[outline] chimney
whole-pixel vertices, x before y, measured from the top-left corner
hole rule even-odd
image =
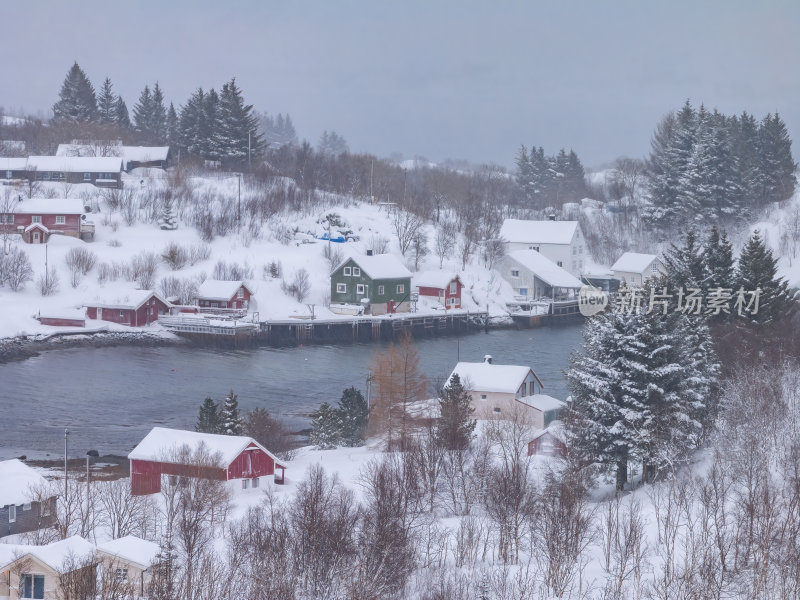
[[[373,250],[369,249],[366,250],[366,255],[369,256],[373,256]]]
[[[552,221],[556,221],[556,215],[553,213],[552,213],[548,216],[548,220]]]
[[[492,360],[493,360],[491,355],[488,354],[484,356],[484,363],[487,364],[492,364]]]

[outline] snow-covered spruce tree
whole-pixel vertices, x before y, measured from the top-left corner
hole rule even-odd
[[[177,147],[179,144],[179,119],[173,103],[170,103],[166,119],[166,141],[170,146]]]
[[[258,119],[251,105],[246,105],[241,91],[237,86],[234,77],[223,85],[219,98],[217,125],[212,140],[215,154],[224,162],[236,165],[245,165],[250,157],[260,157],[264,147],[263,137],[258,131]]]
[[[158,223],[161,230],[174,230],[178,228],[177,219],[171,197],[171,196],[168,192],[165,197],[162,205]]]
[[[746,292],[753,292],[757,289],[761,290],[757,315],[748,315],[752,323],[763,324],[774,323],[793,314],[796,308],[796,303],[792,298],[785,280],[777,276],[777,261],[756,230],[750,238],[740,254],[736,276],[735,291],[741,288]]]
[[[321,405],[317,411],[312,412],[312,424],[309,439],[310,443],[320,448],[324,449],[336,447],[342,443],[342,428],[341,415],[339,411],[332,407],[326,402]]]
[[[592,318],[585,328],[583,351],[574,355],[566,375],[573,402],[570,418],[569,441],[577,450],[609,471],[615,471],[617,489],[622,489],[627,480],[628,461],[642,461],[644,478],[649,481],[658,471],[669,468],[685,460],[690,452],[699,445],[707,431],[716,403],[715,391],[718,368],[707,328],[703,322],[680,313],[655,311],[649,314],[645,312],[625,314],[608,311]]]
[[[703,255],[693,230],[688,230],[683,246],[677,246],[673,243],[665,253],[663,261],[667,276],[667,282],[672,291],[682,287],[685,291],[691,288],[704,289],[706,276],[703,259]]]
[[[209,433],[219,433],[220,427],[220,417],[218,412],[219,408],[217,403],[210,397],[206,397],[200,408],[197,422],[195,428],[196,432]]]
[[[224,399],[222,407],[219,412],[219,423],[220,433],[227,435],[242,435],[244,427],[244,423],[239,410],[237,396],[232,389]]]
[[[722,288],[733,288],[735,283],[734,272],[734,262],[732,245],[728,239],[725,231],[720,235],[717,225],[713,226],[704,250],[703,259],[706,275],[707,289]]]
[[[106,77],[99,95],[97,99],[98,109],[98,116],[100,123],[108,124],[115,123],[116,98],[113,92],[113,87],[110,78]]]
[[[468,447],[473,437],[476,424],[473,414],[475,410],[472,406],[472,398],[470,394],[463,386],[458,374],[454,374],[448,385],[443,388],[439,401],[440,409],[440,416],[436,423],[436,438],[438,445],[448,450],[462,450]]]
[[[340,399],[336,410],[338,414],[340,431],[341,443],[346,446],[359,446],[364,443],[369,416],[369,408],[366,400],[360,390],[351,387],[344,390]]]
[[[146,85],[139,98],[138,102],[134,108],[134,119],[137,130],[144,134],[151,143],[156,143],[163,142],[166,136],[166,123],[167,117],[163,95],[158,83],[156,83],[151,94],[150,87]]]
[[[97,116],[97,103],[94,88],[85,73],[79,66],[76,61],[66,76],[59,93],[59,100],[53,105],[54,120],[85,122],[96,120]]]
[[[784,122],[776,111],[774,115],[768,114],[761,123],[759,130],[760,181],[763,191],[765,204],[769,202],[779,202],[792,197],[797,183],[796,172],[798,164],[793,160],[791,149],[791,140]]]
[[[117,126],[121,128],[128,129],[131,127],[129,112],[126,104],[121,97],[117,97],[114,109],[114,120]]]
[[[153,103],[152,94],[148,85],[146,84],[139,97],[138,102],[134,105],[133,112],[134,123],[137,131],[148,134],[151,130],[150,122],[153,108]]]

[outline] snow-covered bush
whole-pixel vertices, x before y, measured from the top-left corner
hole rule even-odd
[[[57,271],[55,267],[50,267],[46,274],[40,274],[38,281],[38,287],[42,296],[49,296],[58,292],[59,286],[59,279]]]
[[[70,272],[70,283],[73,288],[77,287],[80,283],[82,277],[89,273],[95,265],[97,258],[95,254],[86,248],[78,247],[74,247],[69,250],[66,255],[65,260]]]
[[[173,270],[180,270],[186,265],[189,259],[189,254],[186,248],[175,242],[172,242],[167,245],[161,255],[162,258],[167,265]]]
[[[231,281],[240,281],[253,278],[253,269],[246,262],[242,265],[234,263],[227,263],[224,261],[218,261],[215,266],[212,275],[212,279]]]
[[[307,296],[311,286],[309,272],[303,268],[295,272],[293,281],[289,285],[284,279],[281,284],[281,289],[287,294],[295,298],[298,302],[302,302]]]
[[[193,266],[199,262],[206,260],[211,256],[211,247],[205,243],[200,243],[198,244],[194,244],[189,248],[188,255],[189,264]]]
[[[184,279],[172,276],[168,276],[161,279],[158,286],[161,294],[166,298],[177,298],[178,303],[185,305],[190,304],[197,295],[198,285],[194,279]]]
[[[33,279],[33,271],[30,260],[25,252],[17,247],[13,247],[8,253],[4,255],[0,252],[0,272],[3,276],[3,283],[7,283],[12,290],[16,292],[23,288],[25,283]]]
[[[153,288],[155,277],[158,267],[159,257],[154,253],[143,251],[132,259],[129,269],[129,279],[136,282],[140,289],[148,290]]]

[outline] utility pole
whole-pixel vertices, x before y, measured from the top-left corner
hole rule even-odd
[[[238,172],[238,192],[237,215],[237,233],[240,233],[241,229],[241,182],[242,174]]]
[[[375,200],[373,190],[373,186],[374,164],[374,158],[371,162],[370,183],[370,202],[374,204]]]
[[[64,470],[65,480],[64,484],[65,494],[65,501],[68,494],[68,472],[67,468],[68,452],[68,440],[69,430],[65,428],[64,433]]]
[[[248,165],[250,169],[252,169],[251,156],[251,134],[252,130],[248,130]]]
[[[48,245],[45,245],[45,268],[46,266],[45,273],[45,288],[49,290],[49,280],[48,259]]]

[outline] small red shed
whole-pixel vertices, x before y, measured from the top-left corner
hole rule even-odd
[[[84,311],[80,310],[66,309],[61,309],[63,310],[42,312],[40,311],[36,318],[42,325],[69,327],[85,327],[86,316]]]
[[[563,429],[559,422],[554,422],[546,429],[540,431],[528,444],[528,456],[536,455],[560,457],[566,457],[567,453],[567,446],[564,440],[565,438]]]
[[[159,316],[170,313],[171,304],[155,292],[146,290],[133,290],[117,297],[110,297],[98,299],[84,304],[87,311],[87,316],[91,319],[102,320],[135,327],[141,327],[157,321]]]
[[[204,478],[222,481],[241,480],[243,488],[259,486],[259,478],[274,475],[275,483],[283,484],[286,465],[252,438],[245,436],[230,436],[156,427],[130,452],[131,494],[144,495],[160,492],[162,475]],[[216,461],[216,465],[194,465],[185,457],[191,457],[203,446]]]
[[[197,306],[205,308],[240,309],[248,309],[253,292],[243,281],[206,280],[199,286],[197,294]]]
[[[424,272],[420,272],[414,275],[412,284],[418,291],[419,297],[427,297],[437,299],[446,309],[457,308],[461,308],[461,291],[464,286],[458,275],[449,272],[441,271],[428,271]]]

